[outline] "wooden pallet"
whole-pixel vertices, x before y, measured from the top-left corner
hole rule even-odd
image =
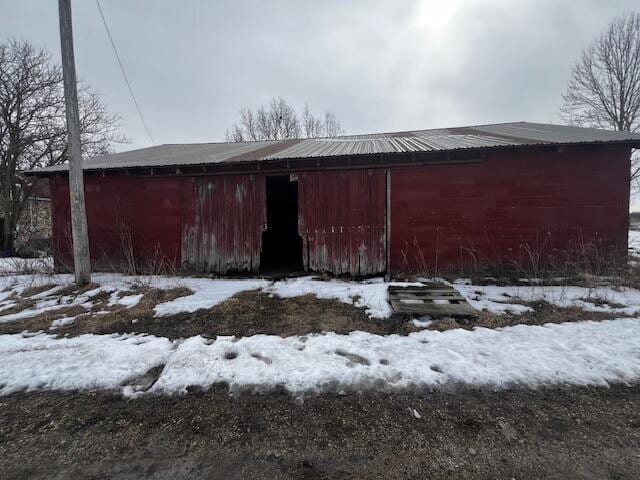
[[[445,316],[476,316],[475,311],[458,291],[447,285],[439,283],[432,283],[422,286],[411,286],[407,287],[393,286],[388,287],[389,300],[395,313],[408,314],[415,314],[434,317]]]

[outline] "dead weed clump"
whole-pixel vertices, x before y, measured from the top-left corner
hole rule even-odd
[[[625,305],[618,303],[612,301],[602,297],[587,297],[579,299],[584,302],[590,303],[598,307],[602,307],[605,306],[611,308],[616,308],[620,309],[625,307]]]

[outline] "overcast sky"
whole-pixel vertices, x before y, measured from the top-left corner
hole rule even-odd
[[[100,0],[134,90],[156,143],[223,141],[226,128],[236,120],[240,106],[257,107],[278,94],[301,109],[305,102],[317,113],[333,109],[347,133],[368,133],[516,121],[557,122],[561,96],[572,66],[583,48],[617,15],[638,6],[637,0],[547,0],[347,1],[343,0],[285,1],[164,1]],[[133,141],[119,150],[150,145],[119,70],[94,0],[72,1],[78,75],[96,88],[110,109],[121,116],[123,132]],[[47,47],[59,62],[57,0],[0,0],[0,35],[17,37]]]

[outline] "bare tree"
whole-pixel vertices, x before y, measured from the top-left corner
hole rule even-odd
[[[240,117],[239,121],[226,131],[226,140],[234,142],[264,140],[279,140],[305,137],[309,138],[326,137],[333,137],[344,134],[340,124],[333,112],[326,112],[324,116],[320,118],[314,116],[306,104],[302,117],[299,117],[294,108],[280,96],[271,100],[268,109],[262,106],[254,111],[247,108],[242,108],[239,113]]]
[[[640,128],[640,12],[628,12],[613,20],[606,30],[583,52],[580,59],[573,68],[566,92],[563,96],[564,104],[560,111],[564,121],[575,125],[635,132]],[[640,163],[634,156],[631,175],[632,181],[640,179]]]
[[[2,217],[2,249],[12,251],[17,225],[28,199],[38,193],[34,190],[39,183],[29,181],[21,172],[31,169],[63,163],[67,158],[67,135],[65,117],[62,72],[60,66],[52,63],[49,53],[26,42],[11,39],[0,43],[0,213]],[[83,155],[88,156],[110,152],[113,143],[127,141],[125,137],[118,133],[118,117],[108,112],[96,93],[86,83],[79,86],[80,119]]]
[[[344,135],[344,132],[339,121],[333,112],[327,111],[322,118],[318,118],[311,113],[307,103],[302,114],[304,133],[307,138],[334,137]]]

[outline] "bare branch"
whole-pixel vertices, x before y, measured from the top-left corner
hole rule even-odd
[[[291,139],[304,137],[308,138],[331,137],[343,135],[344,131],[333,112],[326,112],[323,118],[314,117],[306,104],[301,118],[299,117],[294,108],[281,97],[271,99],[268,109],[263,106],[259,107],[255,112],[245,107],[239,111],[240,120],[229,128],[225,133],[226,140],[235,142]]]
[[[19,216],[30,193],[30,183],[18,173],[25,170],[64,163],[67,158],[66,127],[61,67],[51,62],[50,54],[44,49],[35,47],[27,42],[10,39],[0,43],[0,214],[5,219],[2,237],[3,249],[11,250]],[[96,93],[86,83],[79,87],[79,99],[83,155],[89,157],[98,154],[110,152],[114,143],[126,142],[126,138],[119,133],[119,118],[109,112]]]
[[[630,11],[615,19],[604,33],[588,48],[583,52],[580,59],[573,69],[563,98],[564,102],[560,112],[567,123],[598,128],[607,128],[623,131],[637,131],[640,127],[640,13]]]
[[[573,68],[563,99],[564,103],[561,109],[561,115],[566,124],[634,132],[640,130],[640,12],[628,12],[613,20],[605,32],[600,35],[589,48],[583,52],[579,61]],[[631,159],[631,185],[636,191],[640,180],[640,157],[635,153]]]

